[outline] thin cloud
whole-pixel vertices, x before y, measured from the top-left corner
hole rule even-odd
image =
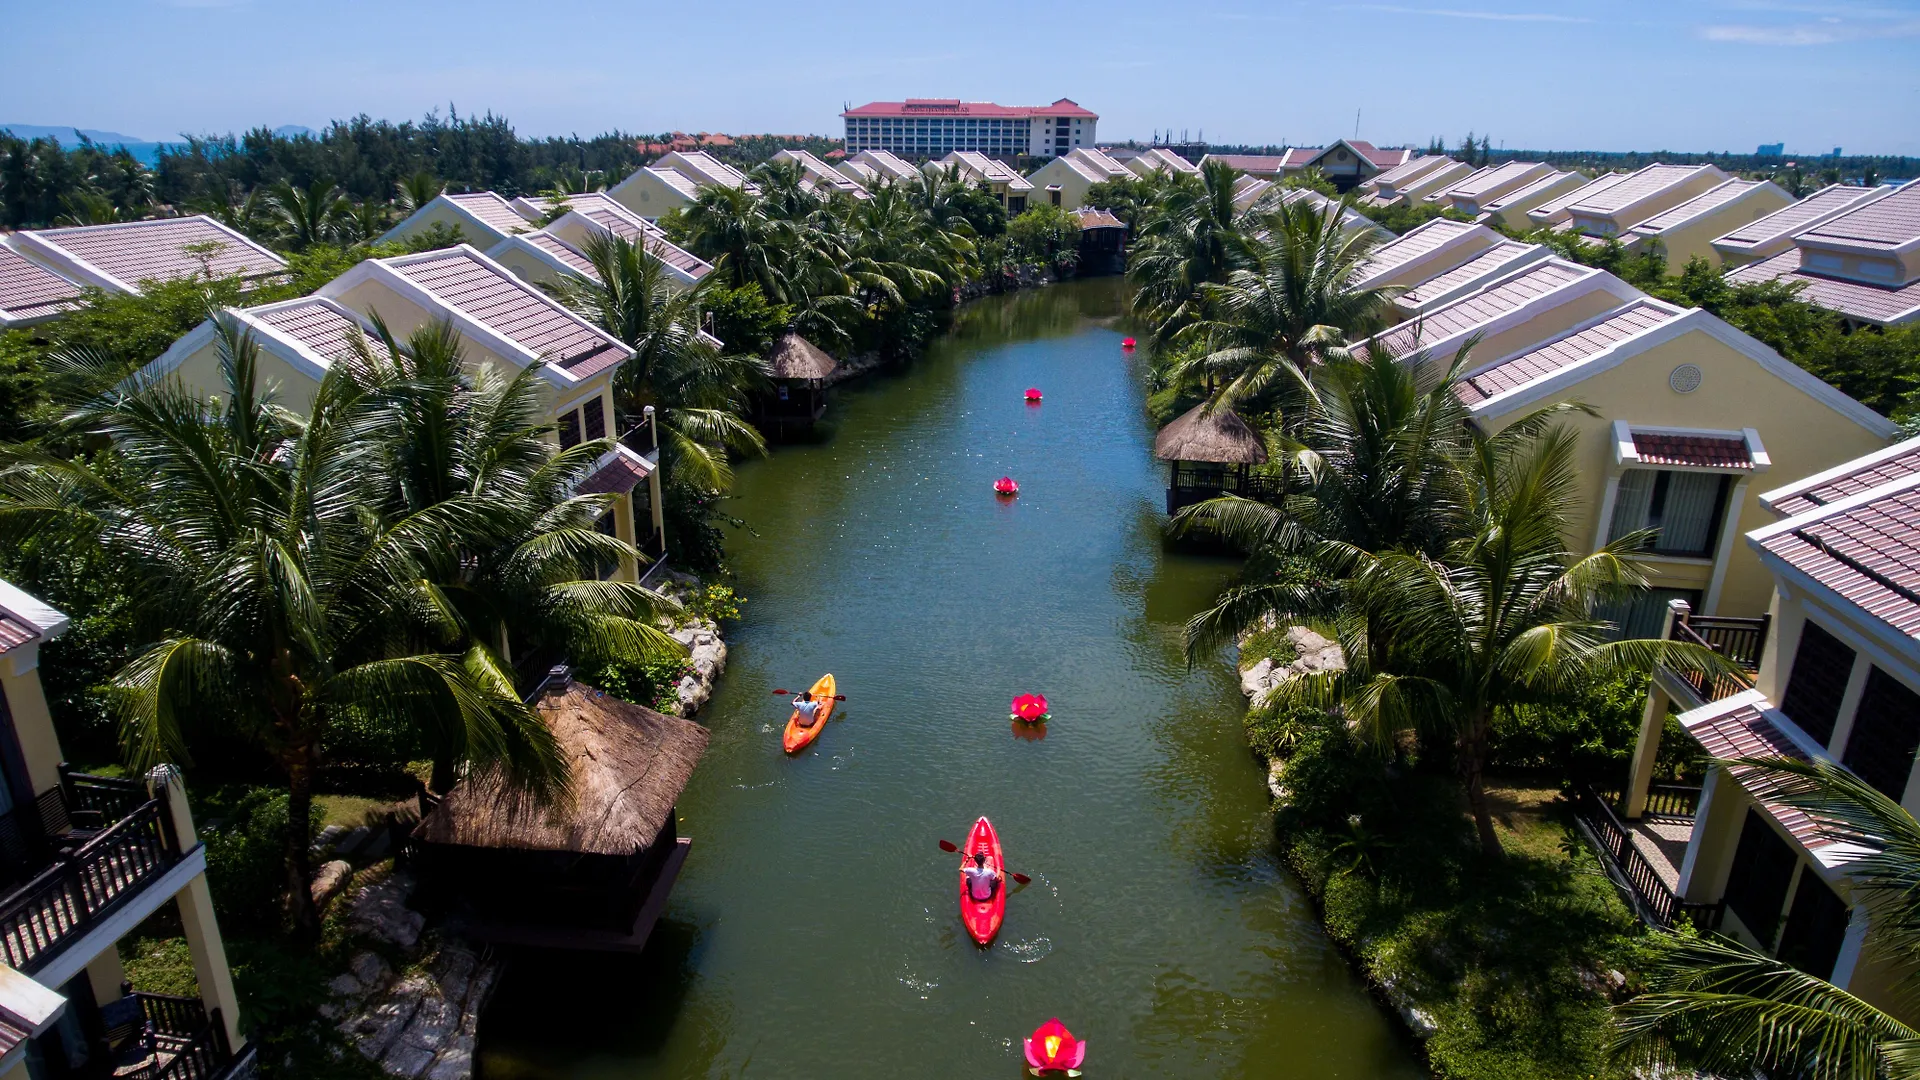
[[[1544,12],[1500,12],[1473,10],[1425,8],[1374,4],[1353,5],[1354,9],[1396,14],[1420,15],[1483,21],[1552,23],[1592,23],[1592,18]]]
[[[1706,25],[1698,28],[1698,36],[1711,42],[1783,47],[1802,47],[1827,45],[1861,40],[1910,37],[1920,35],[1920,20],[1894,24],[1859,25],[1830,20],[1815,24],[1769,26],[1745,24]]]

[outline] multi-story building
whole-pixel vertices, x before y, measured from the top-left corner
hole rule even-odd
[[[251,1074],[254,1051],[240,1031],[238,1005],[208,885],[205,847],[198,841],[178,769],[162,765],[140,779],[117,779],[77,773],[66,765],[39,677],[40,647],[66,631],[68,617],[8,583],[0,580],[0,1077],[10,1080],[126,1076],[218,1079]],[[186,938],[198,993],[190,998],[156,994],[130,986],[119,955],[118,941],[171,903]]]
[[[882,150],[914,160],[938,159],[956,151],[977,152],[994,158],[1055,157],[1094,143],[1097,115],[1065,97],[1045,106],[1008,106],[955,99],[909,99],[899,102],[874,102],[844,111],[846,152],[853,156],[865,150]]]

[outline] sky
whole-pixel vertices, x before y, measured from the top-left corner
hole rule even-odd
[[[1040,105],[1066,96],[1099,114],[1098,138],[1112,142],[1171,130],[1216,143],[1315,145],[1357,134],[1385,147],[1483,133],[1505,148],[1751,152],[1758,144],[1784,141],[1791,155],[1831,151],[1920,155],[1920,0],[1402,0],[1386,3],[1303,0],[1063,0],[1041,5],[929,5],[852,0],[698,0],[694,2],[569,0],[555,9],[522,0],[334,0],[322,5],[279,0],[0,0],[0,25],[13,45],[0,69],[0,123],[74,125],[157,139],[295,124],[317,128],[360,112],[397,121],[448,108],[506,115],[523,136],[682,131],[840,134],[843,106],[914,96]]]

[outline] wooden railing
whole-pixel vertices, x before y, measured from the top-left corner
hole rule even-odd
[[[77,825],[91,820],[96,828],[128,817],[151,797],[143,781],[99,776],[74,772],[63,762],[60,767],[61,787],[68,814]]]
[[[1737,665],[1740,670],[1715,676],[1696,671],[1676,670],[1671,673],[1692,688],[1703,703],[1719,700],[1753,688],[1770,626],[1770,616],[1763,616],[1757,619],[1690,615],[1673,620],[1670,640],[1692,643],[1712,650]]]
[[[194,1036],[207,1025],[207,1011],[202,1001],[194,997],[157,994],[134,990],[129,996],[135,999],[139,1004],[143,1021],[152,1024],[156,1033],[174,1036]]]
[[[1662,880],[1655,867],[1635,845],[1631,834],[1606,800],[1590,786],[1580,785],[1574,791],[1574,811],[1599,845],[1601,853],[1635,896],[1642,916],[1650,923],[1667,928],[1675,927],[1682,920],[1690,921],[1703,930],[1717,928],[1723,904],[1694,904],[1685,902]]]
[[[1643,816],[1692,819],[1697,815],[1702,790],[1700,787],[1672,784],[1650,784]],[[1616,799],[1611,804],[1618,807],[1620,801]]]
[[[69,853],[65,853],[18,890],[0,900],[0,960],[30,975],[117,905],[170,867],[181,854],[164,821],[165,809],[159,800],[149,800]]]
[[[216,1009],[210,1011],[185,1046],[181,1047],[154,1076],[152,1080],[215,1080],[225,1074],[234,1060],[228,1045],[220,1010]]]

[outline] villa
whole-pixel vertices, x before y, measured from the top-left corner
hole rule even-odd
[[[1316,168],[1343,192],[1416,159],[1416,152],[1411,149],[1381,149],[1366,141],[1340,139],[1325,147],[1289,149],[1283,159],[1282,170],[1285,175],[1295,175]]]
[[[1716,929],[1912,1022],[1912,1003],[1897,992],[1899,974],[1876,946],[1877,929],[1848,869],[1863,851],[1784,799],[1778,780],[1748,767],[1714,764],[1698,787],[1653,783],[1655,760],[1672,712],[1684,734],[1711,758],[1773,757],[1834,762],[1911,811],[1920,795],[1912,777],[1920,738],[1920,549],[1912,542],[1920,511],[1920,440],[1907,440],[1765,492],[1758,501],[1780,519],[1746,530],[1745,545],[1770,574],[1771,600],[1763,616],[1748,619],[1704,618],[1676,599],[1661,628],[1665,637],[1710,645],[1737,662],[1741,671],[1716,679],[1663,669],[1656,672],[1626,783],[1617,802],[1589,793],[1587,818],[1605,834],[1616,864],[1634,866],[1635,898],[1651,920],[1671,924],[1687,918],[1703,929]]]
[[[1034,188],[1033,184],[1002,162],[975,151],[954,151],[938,161],[929,163],[927,169],[933,171],[957,167],[963,180],[971,186],[981,187],[996,196],[1009,216],[1016,216],[1026,209],[1027,200]]]
[[[840,162],[838,168],[846,175],[870,190],[884,183],[910,182],[920,175],[913,165],[891,153],[883,150],[865,150]]]
[[[1125,159],[1114,158],[1140,177],[1149,177],[1159,173],[1199,175],[1199,168],[1170,149],[1152,148],[1129,155]]]
[[[640,245],[666,270],[668,282],[682,289],[691,288],[714,269],[710,264],[670,242],[660,228],[610,199],[582,201],[541,230],[506,238],[486,253],[491,258],[524,279],[538,285],[573,276],[599,281],[598,274],[585,252],[590,236],[614,235]]]
[[[1571,194],[1588,182],[1588,177],[1578,172],[1553,170],[1530,183],[1497,197],[1481,202],[1477,221],[1512,229],[1526,229],[1533,226],[1526,216],[1529,211],[1562,195]]]
[[[1783,475],[1806,475],[1885,445],[1898,427],[1710,313],[1651,299],[1606,272],[1549,257],[1361,344],[1407,358],[1425,350],[1432,364],[1452,364],[1464,343],[1476,341],[1459,393],[1477,427],[1490,432],[1557,401],[1580,401],[1598,413],[1562,420],[1579,432],[1584,514],[1573,520],[1572,539],[1584,551],[1645,527],[1659,530],[1651,547],[1636,557],[1650,577],[1651,589],[1629,607],[1611,614],[1631,637],[1656,634],[1668,600],[1682,598],[1704,614],[1758,615],[1766,607],[1771,586],[1764,569],[1736,543],[1738,534],[1764,523],[1764,510],[1754,497],[1752,477],[1775,468]]]
[[[1377,209],[1412,203],[1435,191],[1443,189],[1472,175],[1475,170],[1467,164],[1436,156],[1432,158],[1415,159],[1415,163],[1423,161],[1433,161],[1433,166],[1402,174],[1400,170],[1391,170],[1376,177],[1371,192],[1364,195],[1362,202]]]
[[[610,189],[608,194],[627,208],[649,219],[655,219],[672,210],[683,208],[698,199],[701,189],[708,187],[743,188],[750,192],[758,191],[740,171],[703,151],[673,151],[664,155],[650,165],[640,168]]]
[[[454,238],[483,248],[491,246],[509,236],[534,230],[538,214],[528,214],[492,190],[461,193],[441,193],[378,238],[380,244],[402,243],[426,234],[436,226],[452,231]]]
[[[1037,188],[1047,191],[1053,204],[1071,209],[1084,206],[1087,191],[1095,184],[1117,178],[1131,178],[1134,174],[1129,169],[1100,150],[1089,148],[1076,148],[1067,154],[1053,159],[1029,175],[1028,180]]]
[[[1733,283],[1784,281],[1801,284],[1800,298],[1841,315],[1852,325],[1899,326],[1920,319],[1920,181],[1912,181],[1881,197],[1867,200],[1794,235],[1793,248],[1767,259],[1734,269],[1726,278]]]
[[[69,629],[69,617],[9,583],[0,580],[0,718],[0,789],[9,809],[0,819],[0,904],[8,914],[0,928],[0,1075],[15,1080],[53,1076],[145,1076],[224,1080],[254,1075],[256,1049],[246,1037],[206,874],[207,854],[197,835],[179,769],[163,764],[142,777],[116,778],[78,773],[67,766],[40,679],[40,648]],[[194,989],[192,996],[162,994],[132,986],[122,965],[119,942],[157,913],[176,921],[186,940]]]
[[[1651,245],[1666,256],[1666,273],[1675,275],[1696,256],[1716,265],[1720,259],[1712,240],[1732,227],[1762,218],[1793,203],[1792,196],[1772,182],[1731,179],[1632,227],[1625,242],[1630,250]]]
[[[796,164],[801,168],[804,178],[802,185],[804,190],[817,193],[822,191],[841,194],[857,199],[866,199],[871,197],[864,185],[830,166],[805,150],[783,149],[775,154],[771,160]]]
[[[1448,186],[1425,195],[1421,201],[1475,216],[1481,214],[1486,204],[1555,173],[1551,166],[1536,162],[1510,161],[1498,165],[1486,167]]]
[[[1525,212],[1525,227],[1529,230],[1561,226],[1571,218],[1569,208],[1573,203],[1591,197],[1597,197],[1635,174],[1623,172],[1610,172],[1601,174],[1557,195],[1544,199]]]
[[[145,284],[195,278],[240,278],[245,285],[256,285],[282,280],[288,264],[276,254],[208,216],[195,216],[15,232],[0,243],[0,325],[9,327],[43,321],[73,307],[86,286],[120,294],[141,295]]]
[[[1867,188],[1834,184],[1781,209],[1745,224],[1713,240],[1712,245],[1726,266],[1738,266],[1770,259],[1791,249],[1796,235],[1893,193],[1897,188],[1891,184]]]
[[[1554,255],[1553,250],[1543,245],[1526,243],[1502,237],[1464,262],[1415,281],[1391,300],[1395,311],[1404,318],[1422,317],[1428,312],[1477,291],[1487,284]]]
[[[1554,227],[1594,239],[1620,238],[1625,241],[1633,227],[1725,183],[1730,178],[1716,166],[1655,164],[1621,177],[1619,181],[1596,190],[1592,184],[1564,207],[1568,218]]]
[[[1401,288],[1445,272],[1475,257],[1503,237],[1487,226],[1438,217],[1372,249],[1366,262],[1357,269],[1353,284],[1358,288]]]
[[[1356,186],[1356,190],[1363,196],[1373,195],[1383,184],[1391,187],[1408,183],[1442,166],[1457,163],[1444,155],[1416,155],[1402,164],[1376,174]]]

